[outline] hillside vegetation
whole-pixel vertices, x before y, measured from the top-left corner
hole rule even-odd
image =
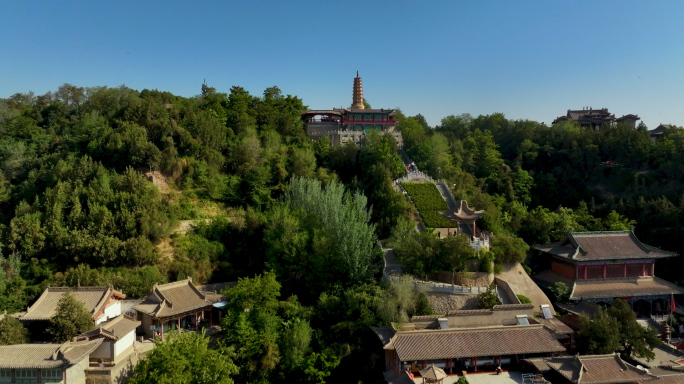
[[[474,117],[467,115],[445,117],[438,127],[429,127],[421,116],[406,117],[395,111],[408,155],[426,172],[455,186],[454,195],[487,212],[477,226],[493,233],[491,252],[475,252],[461,236],[442,241],[430,233],[415,233],[411,206],[391,182],[405,173],[395,140],[374,132],[367,135],[364,146],[331,146],[329,140],[310,141],[303,131],[301,113],[307,109],[302,100],[270,86],[259,97],[236,85],[224,94],[204,84],[196,97],[181,97],[164,91],[100,87],[84,88],[66,84],[46,95],[16,94],[0,102],[0,311],[17,312],[29,306],[47,286],[112,285],[133,298],[147,296],[153,284],[191,277],[195,283],[241,281],[230,290],[224,328],[237,331],[219,334],[220,367],[237,382],[290,382],[294,378],[334,383],[380,381],[384,358],[377,353],[377,338],[369,329],[429,312],[415,292],[401,279],[386,284],[380,283],[382,254],[377,241],[386,239],[413,274],[423,275],[438,270],[466,270],[469,259],[480,259],[485,270],[494,263],[523,262],[530,244],[560,240],[568,230],[627,230],[634,225],[642,242],[682,253],[684,205],[684,133],[676,128],[665,133],[663,141],[651,143],[643,126],[636,130],[620,127],[604,132],[585,131],[570,123],[550,127],[531,121],[509,121],[502,114]],[[421,212],[447,209],[435,188],[409,192]],[[199,339],[179,339],[182,348],[196,348],[200,356],[214,356]],[[173,349],[162,348],[161,362],[173,355]],[[682,270],[675,259],[670,264],[670,271]],[[674,279],[674,274],[656,269],[656,273]],[[151,172],[158,178],[150,182],[145,174]]]

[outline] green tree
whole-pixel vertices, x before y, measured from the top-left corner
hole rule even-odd
[[[496,305],[500,304],[496,290],[496,286],[493,282],[493,284],[487,287],[486,291],[482,292],[477,295],[477,304],[478,308],[483,309],[491,309]]]
[[[586,314],[580,314],[580,330],[578,334],[577,345],[578,350],[582,353],[589,354],[612,354],[620,348],[620,339],[618,321],[601,308],[599,308],[591,320]]]
[[[360,193],[346,194],[343,186],[334,182],[323,188],[318,180],[294,178],[289,183],[285,201],[295,208],[299,208],[308,214],[310,219],[314,220],[311,229],[315,228],[319,229],[313,245],[315,252],[331,261],[338,261],[339,265],[331,265],[332,270],[341,274],[333,278],[343,283],[358,282],[371,278],[379,268],[379,252],[375,247],[377,241],[373,226],[370,222],[370,213],[366,207],[367,198]]]
[[[133,384],[150,384],[154,383],[165,384],[187,383],[192,384],[230,384],[234,382],[232,377],[238,373],[238,367],[233,363],[231,350],[209,348],[209,338],[203,334],[191,333],[170,334],[165,341],[157,343],[156,347],[147,354],[135,367],[132,375],[127,382]]]
[[[618,328],[618,340],[621,346],[621,352],[626,358],[633,357],[645,358],[650,361],[656,358],[652,348],[659,346],[661,342],[658,336],[657,330],[651,327],[645,328],[636,321],[636,315],[628,303],[623,300],[616,299],[607,311],[610,316],[616,319]]]
[[[491,251],[495,256],[496,261],[504,263],[523,263],[526,257],[526,254],[530,247],[520,238],[506,235],[497,235],[493,237]]]
[[[54,341],[59,343],[67,341],[79,334],[93,329],[95,325],[92,316],[86,309],[83,303],[77,300],[71,292],[67,292],[63,294],[58,303],[56,313],[50,320],[50,325],[47,330],[52,336]]]
[[[562,303],[566,302],[568,298],[570,293],[570,289],[566,283],[562,282],[555,282],[549,289],[554,296],[556,301]]]
[[[9,316],[4,316],[4,318],[0,319],[0,345],[10,345],[27,343],[29,342],[28,331],[16,318]]]

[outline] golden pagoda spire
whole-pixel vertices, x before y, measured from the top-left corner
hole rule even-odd
[[[359,75],[357,69],[357,75],[354,80],[353,97],[353,102],[350,110],[361,110],[365,109],[363,100],[363,92],[362,81]]]

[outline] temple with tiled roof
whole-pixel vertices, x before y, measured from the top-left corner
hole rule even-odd
[[[164,335],[173,329],[194,328],[199,327],[201,321],[207,321],[212,324],[220,321],[221,310],[225,304],[225,297],[218,291],[234,283],[226,283],[196,286],[192,282],[192,278],[155,286],[151,294],[139,304],[132,308],[137,311],[146,337],[158,336],[163,339]],[[214,312],[218,312],[215,318]]]
[[[545,379],[555,383],[582,384],[601,384],[636,383],[649,382],[653,384],[676,383],[684,382],[684,375],[678,375],[660,376],[634,366],[622,360],[618,354],[609,354],[605,355],[566,356],[546,358],[526,359],[527,363],[537,372],[543,375]]]
[[[580,110],[567,110],[566,116],[560,116],[553,121],[553,124],[565,121],[573,121],[578,123],[581,127],[596,131],[611,127],[617,124],[622,124],[634,129],[636,126],[636,121],[640,120],[639,116],[632,114],[628,114],[618,118],[615,117],[615,115],[610,113],[607,108],[595,109],[587,107]]]
[[[386,327],[372,328],[382,343],[385,354],[386,370],[398,373],[408,370],[416,372],[433,364],[451,374],[463,371],[492,371],[500,365],[506,369],[519,367],[523,357],[548,356],[566,352],[566,348],[558,341],[567,338],[572,331],[560,322],[554,323],[542,321],[534,312],[534,306],[525,304],[512,305],[498,305],[491,309],[468,310],[458,311],[444,315],[424,316],[413,316],[410,323],[395,324]]]
[[[319,139],[328,135],[333,146],[351,142],[361,146],[367,132],[374,131],[393,136],[397,142],[401,146],[403,142],[401,133],[395,130],[396,122],[393,115],[395,109],[366,109],[364,103],[362,81],[358,74],[354,80],[353,97],[351,108],[334,108],[330,110],[309,110],[301,114],[306,132],[311,139]]]
[[[68,342],[61,344],[21,344],[0,346],[0,383],[86,383],[84,371],[88,366],[90,356],[102,343],[102,339],[74,342]]]
[[[565,282],[571,290],[569,299],[573,301],[586,300],[593,303],[602,303],[609,304],[614,298],[621,298],[629,302],[637,313],[644,316],[670,313],[671,295],[684,294],[684,288],[654,276],[654,266],[657,259],[677,256],[676,253],[666,251],[641,243],[632,231],[614,231],[612,232],[569,232],[565,240],[555,243],[532,247],[542,255],[542,261],[549,266],[549,270],[533,277],[542,285],[549,286],[557,282]]]
[[[48,321],[56,314],[59,301],[65,293],[69,292],[74,296],[76,300],[82,303],[87,311],[91,314],[96,324],[100,323],[121,314],[121,305],[120,301],[127,297],[122,293],[115,290],[111,287],[48,287],[32,306],[28,307],[27,312],[19,319],[23,321]]]

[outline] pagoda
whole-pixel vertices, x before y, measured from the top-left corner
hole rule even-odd
[[[361,145],[366,134],[371,131],[375,131],[393,136],[400,146],[403,142],[401,133],[395,130],[396,122],[393,115],[395,109],[365,109],[362,80],[357,71],[357,75],[354,79],[353,88],[352,103],[349,108],[334,108],[330,110],[309,110],[301,114],[306,132],[311,139],[319,139],[325,136],[330,137],[331,145],[338,145],[350,142]]]
[[[533,277],[540,285],[548,287],[557,282],[565,282],[571,289],[569,300],[576,302],[584,300],[597,304],[609,305],[616,297],[627,301],[639,316],[663,315],[671,312],[672,295],[684,294],[684,289],[674,284],[654,276],[655,260],[677,256],[677,254],[641,243],[632,231],[612,231],[610,232],[569,232],[563,241],[545,245],[538,245],[531,247],[541,255],[543,263],[549,266],[549,270]]]
[[[482,210],[476,211],[468,207],[467,200],[458,200],[456,209],[442,214],[450,220],[456,222],[457,234],[462,234],[472,236],[477,236],[477,231],[476,222],[479,218],[483,217],[485,212]]]

